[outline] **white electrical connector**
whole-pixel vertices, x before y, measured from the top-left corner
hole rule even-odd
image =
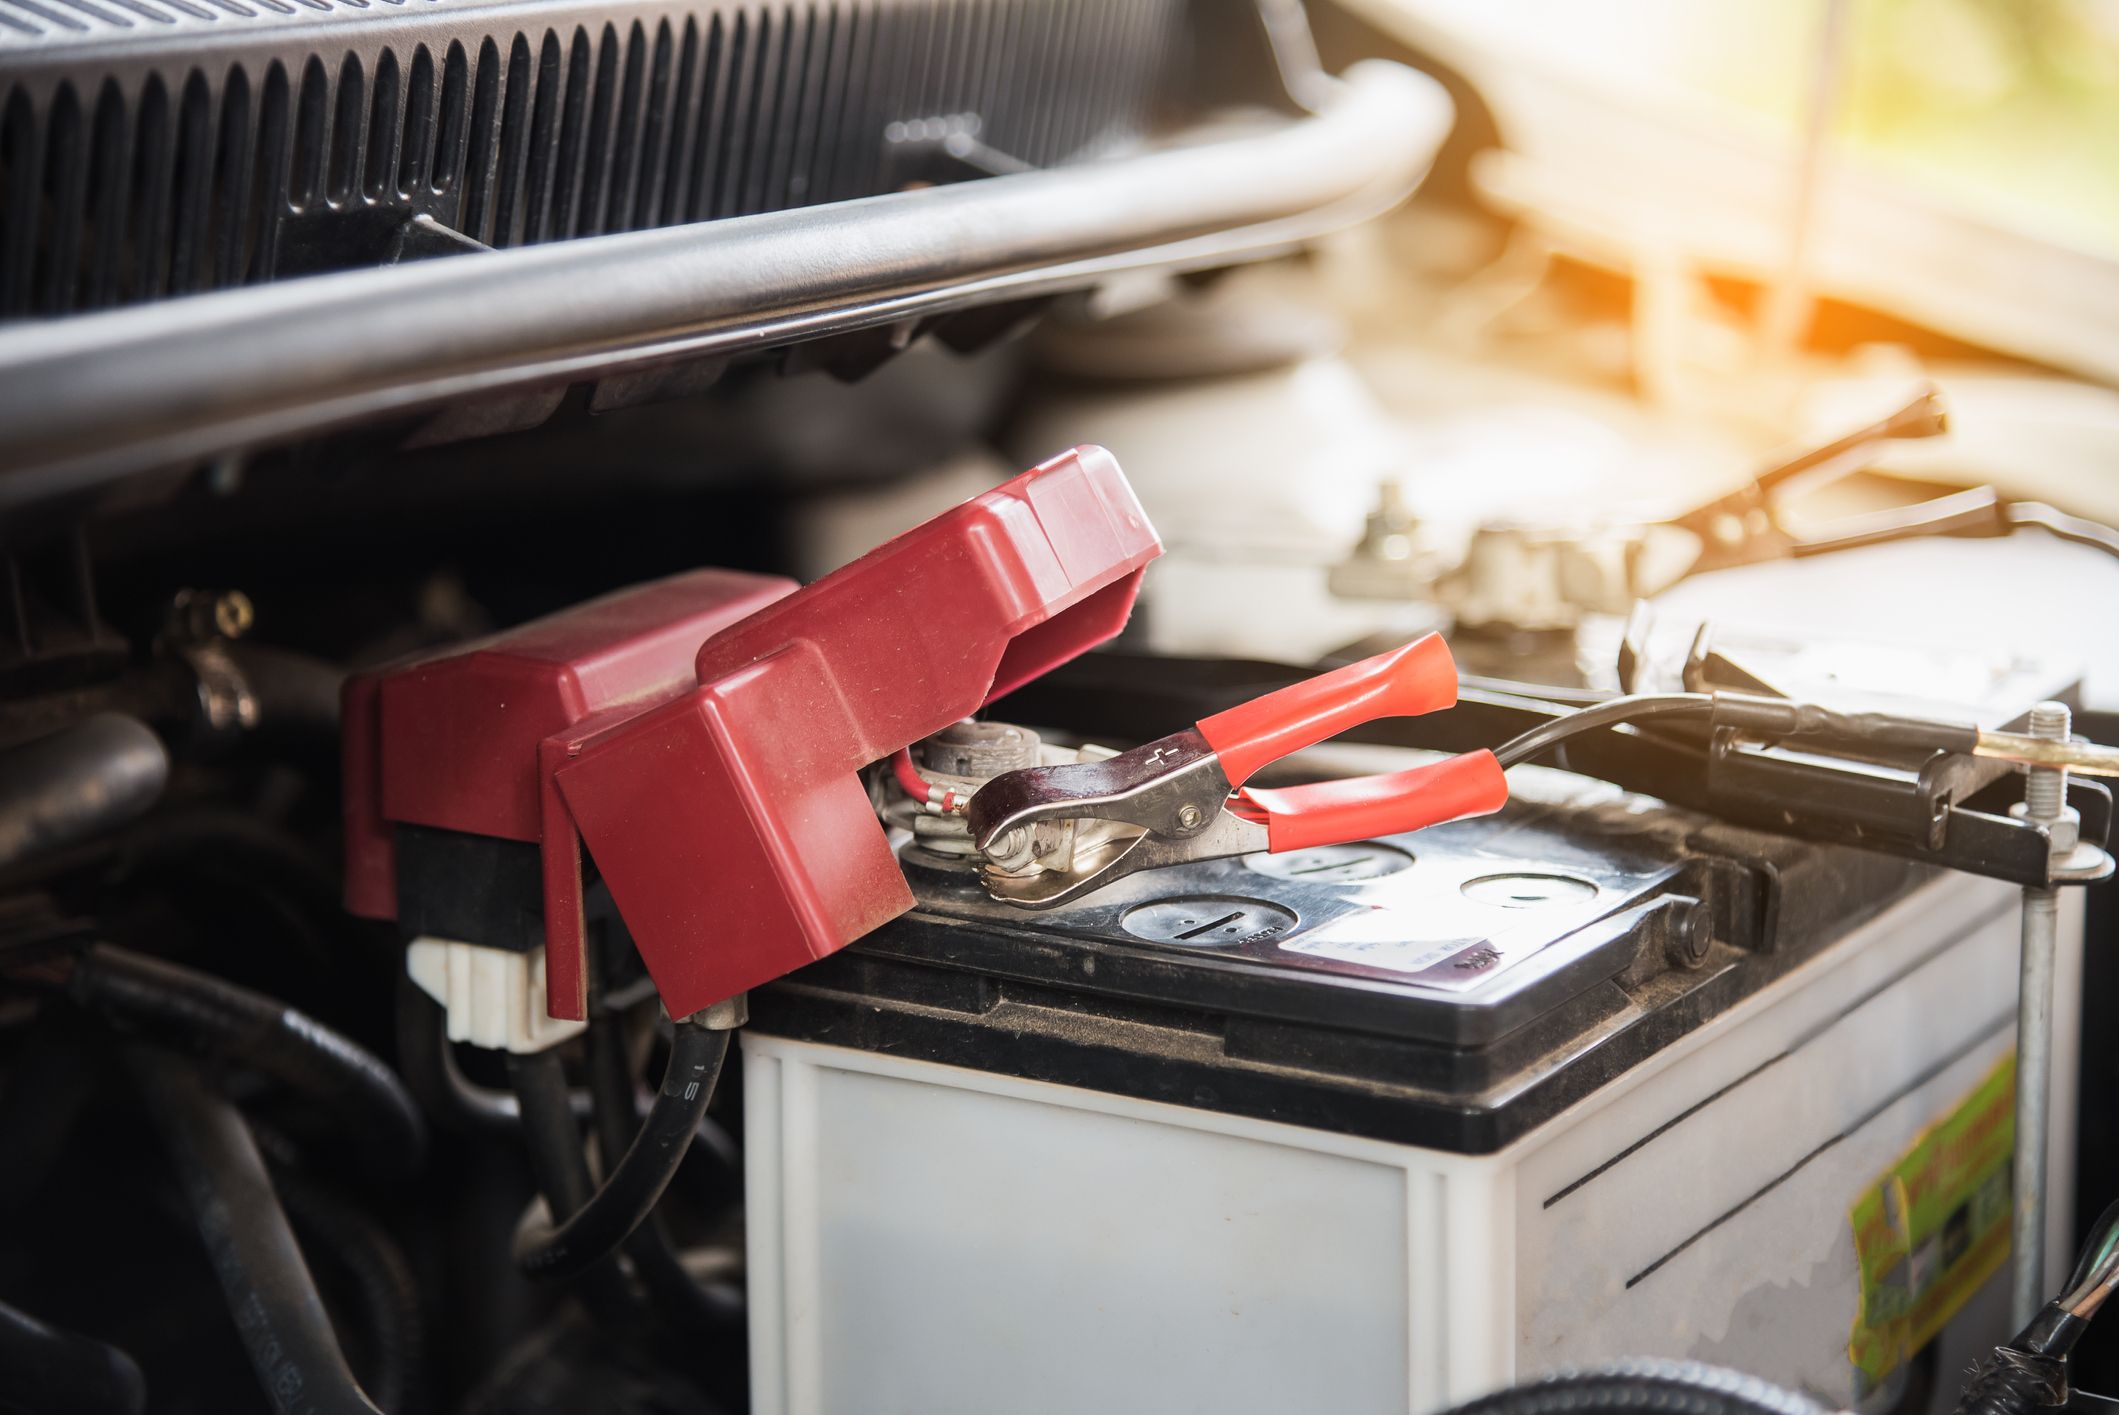
[[[585,1022],[555,1019],[547,1014],[546,957],[544,947],[518,951],[432,937],[414,939],[407,952],[407,971],[412,980],[446,1009],[448,1037],[453,1041],[525,1055],[542,1051],[582,1033]]]

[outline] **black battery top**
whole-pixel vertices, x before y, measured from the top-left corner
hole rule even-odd
[[[1491,1152],[1688,1033],[1873,917],[1934,872],[1896,859],[1766,836],[1553,772],[1544,789],[1497,814],[1379,841],[1201,863],[1128,877],[1068,907],[1037,914],[987,898],[970,872],[910,845],[902,855],[920,903],[911,914],[752,997],[752,1025],[760,1032],[1459,1152]]]

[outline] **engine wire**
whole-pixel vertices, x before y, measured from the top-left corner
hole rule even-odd
[[[1523,733],[1496,748],[1493,755],[1504,768],[1526,762],[1581,733],[1622,725],[1649,718],[1681,715],[1705,716],[1715,707],[1713,696],[1693,692],[1616,698],[1558,716]]]

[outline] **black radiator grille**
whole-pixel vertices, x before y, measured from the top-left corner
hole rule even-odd
[[[1038,166],[1137,138],[1178,36],[1179,0],[885,0],[881,3],[763,7],[645,4],[536,9],[538,15],[596,16],[594,23],[516,24],[506,6],[449,8],[444,0],[367,7],[362,0],[0,0],[0,318],[62,314],[270,279],[321,263],[359,225],[390,231],[417,212],[489,245],[509,246],[698,221],[874,194],[895,183],[884,135],[893,123],[970,116],[983,143]],[[167,26],[195,33],[250,25],[276,30],[262,51],[203,64],[205,45],[169,46],[192,61],[135,60],[98,67],[86,39],[115,30],[134,43]],[[380,19],[411,20],[438,33],[372,42],[360,33]],[[10,76],[26,56],[50,71]]]

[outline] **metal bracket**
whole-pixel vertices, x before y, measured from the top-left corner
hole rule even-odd
[[[1940,753],[1910,768],[1812,757],[1776,749],[1741,745],[1728,733],[1719,733],[1710,747],[1702,797],[1689,803],[1733,822],[1812,840],[1877,850],[1967,873],[2037,887],[2091,883],[2111,876],[2114,861],[2102,850],[2110,831],[2113,798],[2104,785],[2076,777],[2069,781],[2069,804],[2080,813],[2082,841],[2090,850],[2056,868],[2048,829],[2006,814],[2017,774],[2005,767]],[[1655,784],[1624,783],[1654,794],[1667,794]]]
[[[884,160],[894,189],[918,185],[940,185],[995,176],[1013,175],[1036,170],[1033,165],[985,144],[978,137],[983,125],[979,113],[964,113],[889,123],[884,132]]]

